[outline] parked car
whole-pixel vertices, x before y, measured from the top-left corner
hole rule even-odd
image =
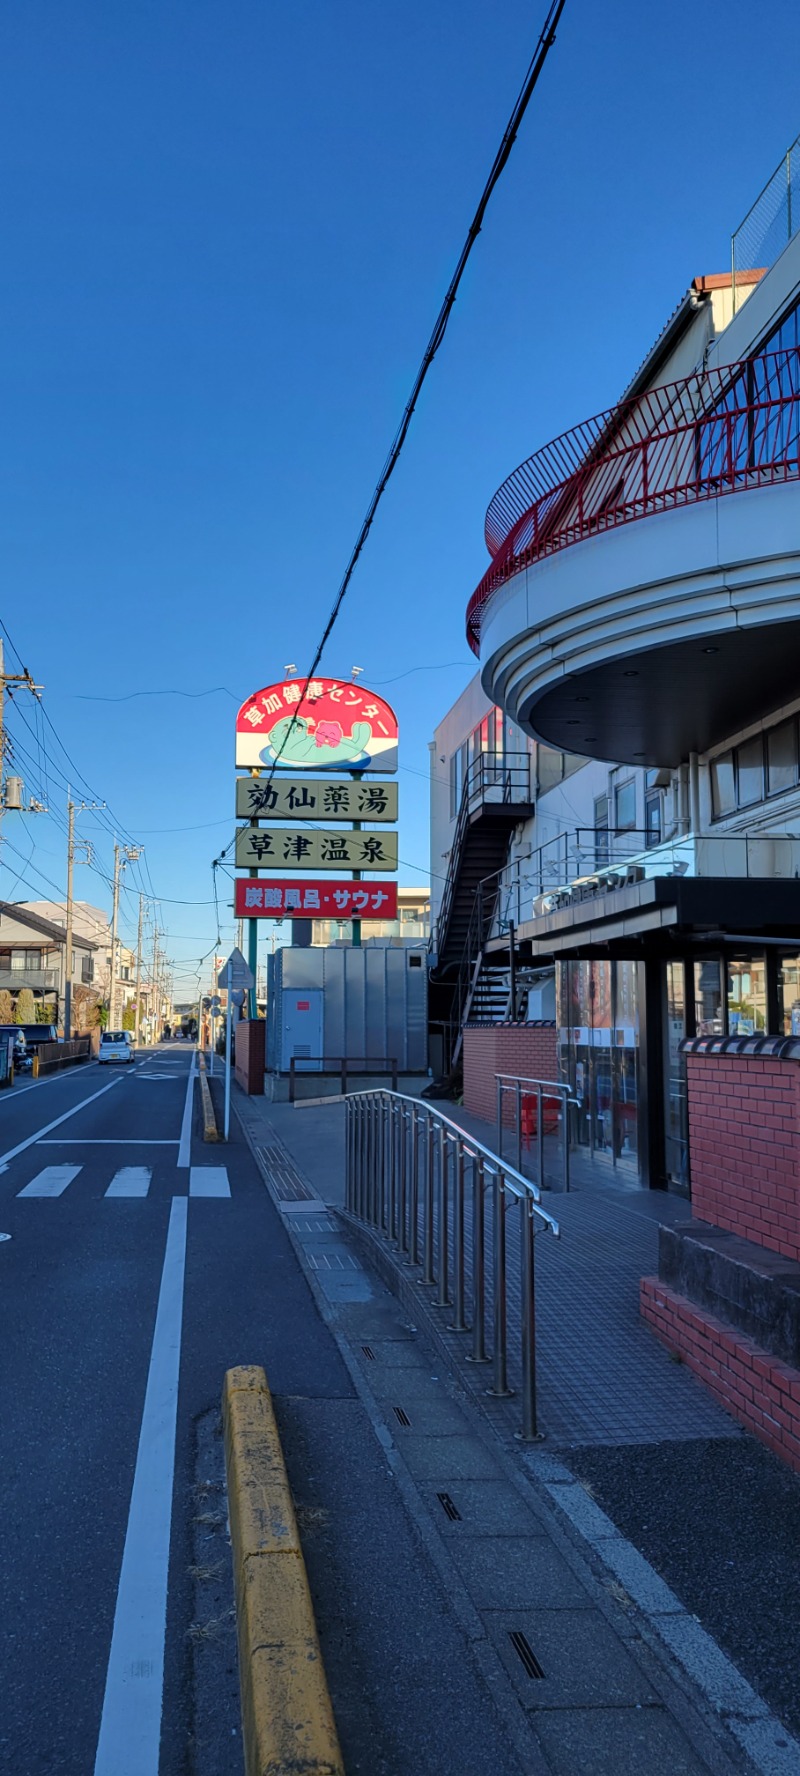
[[[114,1061],[127,1062],[133,1062],[136,1057],[131,1033],[127,1031],[113,1031],[103,1030],[101,1037],[98,1058],[100,1065]]]
[[[41,1043],[58,1040],[55,1026],[43,1025],[0,1025],[0,1041],[11,1041],[13,1049],[12,1062],[15,1072],[32,1070],[34,1052]]]

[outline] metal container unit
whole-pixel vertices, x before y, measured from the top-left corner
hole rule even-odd
[[[396,1059],[399,1072],[424,1073],[427,1069],[427,977],[425,949],[368,947],[281,948],[268,958],[267,1071],[286,1073],[293,1054],[299,1067],[306,1063],[309,1071],[320,1070],[323,1061],[353,1057],[380,1062]],[[320,1027],[319,994],[321,998],[321,1042],[318,1048]]]

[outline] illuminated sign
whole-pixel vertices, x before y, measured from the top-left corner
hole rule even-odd
[[[396,832],[318,831],[312,828],[249,826],[236,829],[235,865],[239,868],[318,870],[334,869],[378,871],[396,871],[398,864],[398,841]]]
[[[293,679],[258,690],[240,707],[236,724],[236,765],[245,768],[278,766],[282,769],[325,771],[397,771],[398,719],[389,705],[379,696],[356,682],[312,678],[303,699],[303,680]]]
[[[271,779],[266,771],[262,777],[241,776],[236,779],[236,817],[252,820],[271,817],[280,820],[395,822],[398,817],[398,787],[396,782],[388,783],[361,781],[356,778],[324,779],[309,777],[288,779],[280,774]]]
[[[354,881],[346,882],[275,880],[260,882],[240,878],[235,881],[234,915],[247,918],[326,917],[344,921],[356,918],[361,920],[378,919],[393,921],[397,919],[397,884],[393,882],[374,884]]]

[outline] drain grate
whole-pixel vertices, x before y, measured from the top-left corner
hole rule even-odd
[[[438,1492],[437,1497],[448,1518],[452,1521],[462,1521],[460,1512],[449,1494],[445,1492]]]
[[[510,1631],[509,1635],[512,1645],[529,1677],[540,1680],[544,1678],[545,1674],[525,1634],[520,1631]]]
[[[372,1348],[367,1343],[362,1346],[362,1352],[367,1360],[375,1360],[375,1354]]]
[[[405,1427],[410,1427],[411,1421],[403,1408],[399,1406],[394,1406],[393,1411],[399,1423]]]

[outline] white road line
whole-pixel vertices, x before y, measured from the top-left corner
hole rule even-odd
[[[189,1167],[191,1159],[191,1135],[193,1100],[193,1085],[196,1069],[196,1055],[193,1053],[187,1084],[187,1090],[182,1122],[178,1156],[176,1162],[178,1167]]]
[[[119,1198],[142,1198],[147,1196],[152,1176],[152,1169],[148,1167],[130,1166],[120,1168],[115,1174],[105,1194],[106,1197]]]
[[[179,1141],[175,1138],[167,1140],[159,1139],[133,1138],[91,1138],[83,1139],[79,1137],[56,1137],[51,1139],[43,1138],[39,1140],[37,1144],[46,1145],[98,1145],[102,1146],[115,1145],[129,1146],[134,1145],[147,1145],[179,1146]]]
[[[227,1168],[219,1166],[190,1167],[189,1195],[195,1197],[231,1197]]]
[[[162,1708],[169,1555],[186,1246],[188,1200],[184,1196],[172,1202],[142,1421],[118,1591],[94,1776],[158,1776]]]
[[[81,1170],[81,1166],[64,1165],[46,1167],[17,1194],[20,1197],[56,1197],[61,1195]]]
[[[39,1142],[42,1137],[77,1114],[85,1107],[121,1083],[121,1075],[107,1085],[82,1100],[76,1105],[12,1148],[0,1155],[0,1166],[12,1159],[29,1147]]]

